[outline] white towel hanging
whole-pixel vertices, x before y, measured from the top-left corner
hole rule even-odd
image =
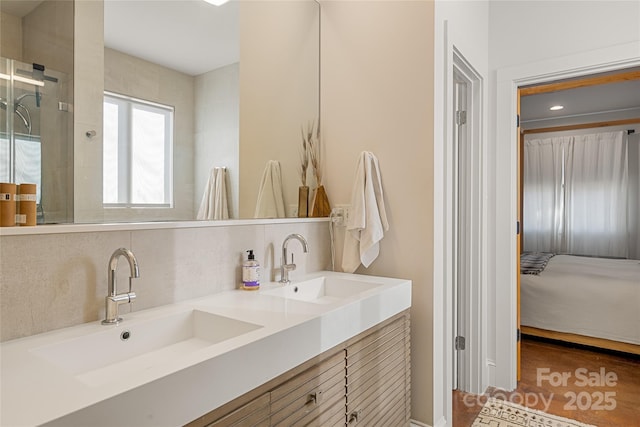
[[[257,218],[282,218],[286,217],[283,197],[281,173],[279,161],[274,160],[268,161],[263,174],[258,195],[254,217]]]
[[[209,178],[201,201],[200,208],[197,215],[197,219],[201,220],[210,219],[228,219],[229,215],[227,191],[227,176],[225,167],[216,167],[211,169]]]
[[[343,271],[353,273],[361,264],[367,267],[379,256],[379,242],[384,236],[384,232],[390,230],[385,210],[381,176],[378,160],[373,153],[365,151],[359,155],[351,198],[350,216],[346,226],[342,264]]]

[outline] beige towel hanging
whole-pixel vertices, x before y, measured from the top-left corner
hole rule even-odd
[[[350,216],[346,226],[342,264],[343,271],[353,273],[361,264],[367,267],[379,256],[379,243],[384,236],[384,232],[389,230],[389,226],[384,205],[384,200],[380,170],[378,160],[373,153],[364,151],[359,156],[351,199]]]
[[[283,197],[281,173],[279,161],[274,160],[268,161],[263,174],[258,195],[254,217],[257,218],[282,218],[286,217]]]
[[[225,167],[218,167],[211,169],[210,174],[201,202],[197,217],[200,220],[214,220],[229,219],[228,198],[227,175]]]

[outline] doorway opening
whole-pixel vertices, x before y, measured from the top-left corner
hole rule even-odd
[[[521,130],[518,134],[518,217],[521,239],[517,247],[517,263],[535,253],[549,253],[541,270],[531,274],[522,274],[519,267],[516,272],[517,299],[517,329],[528,336],[617,351],[640,354],[640,337],[620,337],[624,330],[614,325],[612,330],[593,328],[579,314],[575,315],[557,308],[574,306],[592,318],[600,311],[607,321],[601,324],[611,324],[616,316],[607,314],[607,301],[613,292],[611,285],[615,284],[617,289],[633,285],[624,278],[626,261],[639,259],[638,214],[640,207],[636,196],[639,188],[637,149],[640,126],[640,102],[635,94],[640,90],[640,70],[637,67],[520,87],[517,92]],[[624,245],[615,253],[604,252],[592,243],[577,245],[572,241],[583,239],[584,230],[594,235],[600,228],[598,221],[609,226],[615,219],[609,218],[598,220],[593,212],[615,202],[597,201],[598,188],[608,184],[610,189],[599,192],[610,193],[617,188],[624,188],[621,208],[608,210],[620,211],[624,236],[636,236],[628,239],[628,252]],[[544,188],[555,185],[560,191],[552,219],[541,221],[536,212],[548,211],[549,201],[540,196],[544,180]],[[589,192],[592,209],[581,209],[580,216],[570,211],[580,204],[580,193]],[[555,174],[547,158],[558,158],[557,153],[561,153],[558,169],[563,182],[553,183],[550,177]],[[558,287],[551,298],[547,291],[559,270],[563,271],[563,287]],[[603,278],[608,291],[599,295],[595,285],[595,276]],[[537,160],[549,171],[542,173],[525,172],[542,169],[534,165]],[[582,232],[576,226],[577,220],[586,221],[592,217]],[[613,268],[618,274],[609,277],[599,269]],[[602,167],[588,169],[588,165],[596,161],[606,162]],[[594,281],[594,289],[578,288],[590,280]],[[566,324],[560,316],[554,317],[553,311],[567,313]],[[603,229],[597,240],[613,238]],[[564,113],[549,113],[550,108],[561,112],[563,105],[571,111]],[[516,349],[518,373],[520,377],[520,354]],[[611,304],[611,309],[618,313],[624,308]],[[567,289],[567,295],[558,294],[559,288]],[[591,157],[586,147],[594,148]],[[547,306],[550,310],[548,316],[543,313]],[[614,149],[620,152],[614,160]],[[523,362],[528,354],[522,354]]]

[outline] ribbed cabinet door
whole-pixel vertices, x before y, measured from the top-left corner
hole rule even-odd
[[[410,359],[409,316],[406,314],[365,336],[360,340],[348,346],[346,357],[347,363],[346,368],[347,426],[388,427],[408,426],[410,418]]]

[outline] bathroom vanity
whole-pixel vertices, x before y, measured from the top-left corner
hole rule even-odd
[[[56,425],[129,426],[188,425],[196,426],[269,425],[408,425],[410,413],[410,375],[409,308],[411,304],[411,282],[406,280],[318,271],[287,284],[266,283],[256,292],[236,290],[123,315],[124,321],[117,325],[102,325],[99,321],[5,342],[1,345],[2,361],[2,425]]]
[[[410,360],[409,311],[405,310],[397,315],[291,370],[271,381],[193,421],[187,427],[274,426],[321,426],[368,425],[401,426],[408,425],[410,418]]]

